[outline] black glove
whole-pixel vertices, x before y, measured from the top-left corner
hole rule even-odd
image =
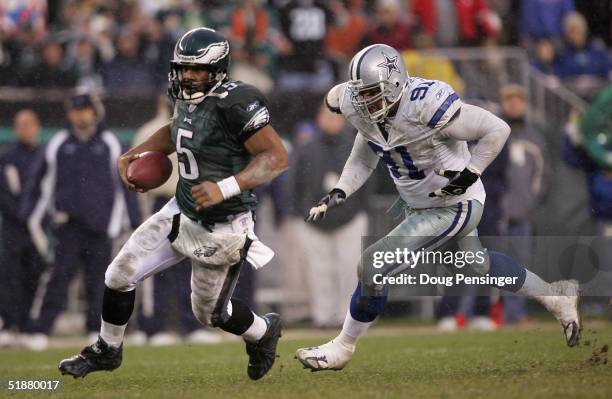
[[[335,188],[331,191],[317,203],[317,205],[311,208],[305,220],[307,222],[322,220],[325,217],[327,210],[334,207],[342,204],[346,199],[346,193],[340,189]]]
[[[445,186],[433,192],[429,193],[429,197],[442,197],[450,195],[463,195],[469,187],[478,180],[480,176],[466,168],[460,172],[449,170],[436,170],[435,172],[439,175],[449,179],[449,183]]]

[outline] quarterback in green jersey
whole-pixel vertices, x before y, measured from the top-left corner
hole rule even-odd
[[[127,166],[144,151],[177,152],[180,176],[175,195],[160,211],[149,218],[134,232],[108,267],[105,278],[101,331],[97,342],[84,348],[80,354],[64,360],[58,365],[62,374],[83,377],[93,371],[117,369],[121,363],[124,332],[134,307],[135,288],[141,281],[187,258],[192,262],[191,297],[193,311],[199,322],[243,337],[249,358],[247,373],[251,379],[259,379],[269,371],[275,360],[277,343],[281,333],[280,315],[274,313],[258,316],[243,302],[231,296],[242,266],[258,268],[269,262],[274,253],[255,236],[252,213],[258,202],[251,189],[269,182],[287,168],[287,154],[276,131],[272,128],[266,99],[255,87],[229,79],[230,45],[224,37],[211,29],[197,28],[184,34],[176,43],[169,76],[169,93],[174,103],[174,113],[169,123],[159,129],[146,141],[123,154],[118,161],[119,175],[129,189],[138,190],[127,179]]]

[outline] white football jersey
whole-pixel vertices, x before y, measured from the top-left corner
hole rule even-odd
[[[349,91],[343,87],[340,96],[340,110],[345,117],[367,141],[369,146],[382,160],[389,170],[399,194],[408,205],[415,208],[422,208],[450,206],[468,199],[475,199],[484,204],[485,196],[484,188],[480,179],[470,187],[463,196],[429,197],[428,194],[446,185],[449,180],[436,174],[435,169],[462,171],[468,164],[471,156],[466,142],[445,137],[439,132],[460,108],[462,103],[459,97],[449,85],[441,81],[412,77],[404,90],[396,115],[380,124],[376,124],[360,116],[352,105]],[[387,138],[383,133],[384,128],[387,133]]]

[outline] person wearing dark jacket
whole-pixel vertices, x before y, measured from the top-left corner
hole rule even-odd
[[[41,278],[39,289],[44,290],[44,296],[39,306],[33,306],[28,329],[31,335],[23,342],[28,348],[40,350],[46,348],[48,335],[58,314],[64,309],[68,285],[78,270],[83,267],[85,277],[85,290],[88,307],[86,317],[86,330],[91,333],[98,331],[100,326],[100,306],[102,301],[104,273],[111,258],[112,240],[125,228],[137,226],[140,218],[137,200],[133,193],[127,194],[115,170],[117,160],[123,150],[116,136],[101,124],[103,109],[98,99],[89,93],[79,93],[68,101],[68,125],[51,138],[35,167],[22,210],[27,217],[30,234],[39,253],[45,256],[49,251],[49,241],[43,229],[43,223],[48,216],[52,223],[55,242],[54,265],[49,277]]]
[[[605,81],[609,81],[609,76],[612,71],[612,64],[606,48],[589,39],[589,34],[587,22],[583,16],[576,11],[567,15],[563,22],[565,45],[558,56],[556,72],[563,79],[569,79],[582,77],[599,78]]]
[[[527,105],[527,93],[525,87],[515,84],[510,84],[502,87],[500,95],[503,119],[511,126],[511,132],[507,144],[509,151],[509,163],[507,171],[507,188],[502,200],[503,224],[503,234],[508,236],[506,251],[523,264],[531,264],[534,246],[534,213],[537,206],[541,204],[547,190],[550,172],[549,158],[547,154],[545,141],[541,134],[530,125],[526,119]],[[525,320],[527,315],[527,298],[519,296],[504,296],[504,323],[509,324],[516,324]]]
[[[0,213],[2,220],[2,245],[0,259],[0,316],[2,320],[2,328],[0,332],[0,346],[13,346],[18,342],[13,330],[24,331],[39,277],[46,264],[36,250],[30,238],[25,221],[19,217],[19,207],[24,198],[23,193],[25,184],[29,179],[31,162],[40,152],[41,148],[38,143],[40,124],[37,116],[32,110],[24,109],[15,114],[14,129],[17,140],[0,158]]]
[[[337,212],[330,213],[322,223],[303,225],[303,243],[309,279],[311,306],[311,317],[317,327],[336,327],[341,325],[347,310],[346,297],[350,296],[357,277],[350,266],[358,261],[361,249],[361,240],[355,238],[366,235],[367,229],[367,219],[366,212],[369,195],[368,187],[364,187]],[[316,122],[319,133],[312,141],[297,149],[290,172],[289,192],[293,197],[290,202],[295,205],[294,212],[300,216],[307,215],[313,203],[334,187],[338,180],[346,159],[351,151],[355,136],[346,129],[343,117],[332,113],[323,105],[317,116]]]

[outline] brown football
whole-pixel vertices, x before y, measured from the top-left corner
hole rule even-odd
[[[168,180],[172,172],[172,164],[170,160],[164,153],[156,151],[149,151],[143,153],[129,164],[127,171],[127,179],[138,188],[147,190],[155,188],[160,186]]]

